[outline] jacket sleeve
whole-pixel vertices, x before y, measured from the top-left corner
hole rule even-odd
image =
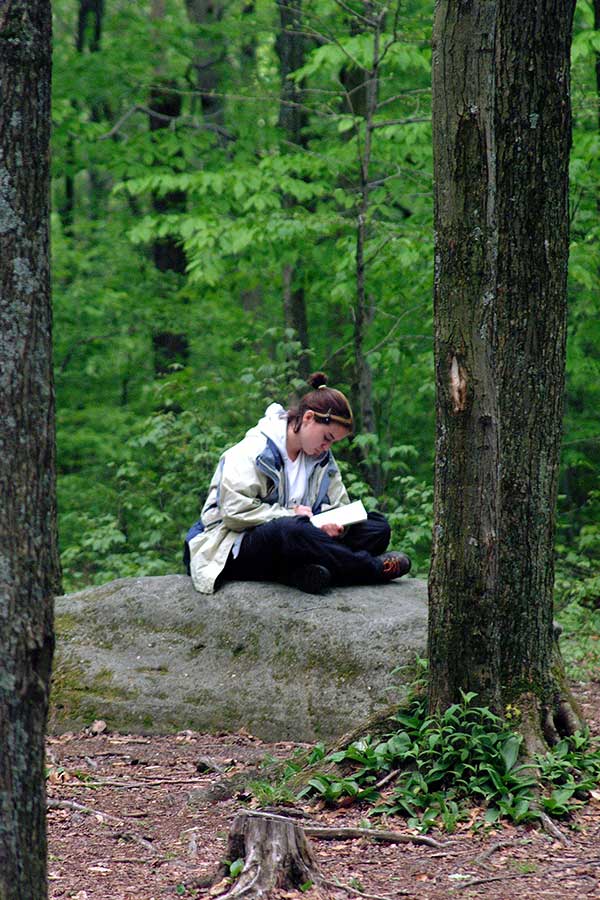
[[[232,456],[229,460],[226,455],[224,462],[219,491],[219,508],[223,523],[229,530],[238,532],[263,524],[276,518],[293,516],[294,512],[278,503],[267,503],[264,499],[264,485],[253,461]]]

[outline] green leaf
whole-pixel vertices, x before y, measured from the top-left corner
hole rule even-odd
[[[518,736],[514,735],[508,738],[504,743],[501,749],[501,754],[504,764],[506,773],[510,772],[518,758],[521,740]]]
[[[235,879],[240,875],[244,868],[245,862],[244,858],[238,858],[229,865],[230,876]]]

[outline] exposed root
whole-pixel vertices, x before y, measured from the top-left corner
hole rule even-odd
[[[570,842],[562,832],[552,821],[547,814],[540,810],[538,810],[539,817],[544,831],[558,841],[564,846],[566,847],[570,846]]]

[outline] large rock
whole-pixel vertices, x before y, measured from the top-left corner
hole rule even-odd
[[[325,597],[313,596],[277,584],[230,582],[212,596],[197,594],[188,577],[176,575],[120,580],[59,598],[56,607],[57,644],[51,724],[53,731],[80,727],[102,717],[115,729],[150,732],[190,729],[213,732],[246,729],[264,739],[310,740],[338,735],[400,694],[416,656],[424,653],[426,634],[426,584],[413,578],[375,587],[338,588]]]

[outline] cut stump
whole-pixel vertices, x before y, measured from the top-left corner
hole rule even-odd
[[[259,900],[269,897],[275,888],[298,888],[304,885],[319,883],[322,879],[311,847],[301,826],[282,817],[267,816],[250,812],[242,812],[236,816],[229,833],[227,860],[245,859],[244,867],[239,877],[225,894],[219,894],[220,900],[243,897]]]

